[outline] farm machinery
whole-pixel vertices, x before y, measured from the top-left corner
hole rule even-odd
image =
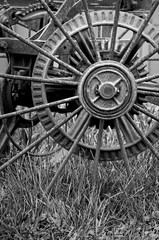
[[[159,30],[152,22],[152,18],[156,13],[159,1],[139,0],[50,0],[8,0],[0,3],[0,53],[1,61],[0,84],[1,88],[0,99],[0,152],[1,156],[7,155],[7,148],[11,145],[17,148],[16,154],[3,161],[0,167],[1,171],[25,154],[35,155],[34,149],[46,139],[51,137],[53,145],[57,144],[68,151],[51,183],[53,184],[65,166],[72,154],[83,154],[87,159],[94,160],[94,168],[96,173],[99,161],[114,161],[123,160],[129,177],[132,173],[129,164],[129,158],[134,157],[149,148],[155,158],[159,159],[159,154],[154,145],[159,139],[159,119],[157,112],[159,92],[158,73],[150,70],[149,66],[158,54],[159,50]],[[34,141],[28,140],[26,145],[22,147],[16,136],[17,130],[24,130],[26,138],[29,131],[32,137],[34,127],[38,133],[40,124],[45,131],[43,135],[39,134]],[[143,126],[144,118],[147,119],[147,125]],[[52,188],[50,184],[48,191]]]

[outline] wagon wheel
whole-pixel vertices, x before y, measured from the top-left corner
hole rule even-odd
[[[146,71],[147,63],[154,54],[158,52],[159,32],[149,21],[158,5],[159,1],[155,1],[148,15],[145,20],[138,17],[130,13],[119,12],[121,0],[117,2],[115,11],[109,10],[96,11],[89,12],[87,2],[83,0],[84,12],[62,25],[58,21],[45,2],[41,0],[50,16],[56,23],[59,28],[52,34],[44,45],[42,49],[8,30],[4,26],[0,25],[3,29],[35,49],[40,52],[35,64],[32,82],[32,92],[33,100],[35,105],[34,110],[38,110],[38,116],[47,133],[0,167],[0,171],[32,148],[39,142],[50,135],[61,145],[69,151],[61,166],[52,180],[46,191],[48,194],[72,154],[82,152],[90,159],[94,159],[95,167],[94,173],[96,176],[98,161],[113,161],[123,159],[125,164],[128,176],[130,176],[131,172],[128,158],[138,154],[149,148],[158,160],[159,156],[153,145],[158,139],[159,129],[158,118],[155,113],[150,111],[149,106],[158,104],[157,100],[158,94],[158,85],[155,81],[159,76],[159,74],[151,74]],[[142,114],[152,120],[152,124],[146,127],[149,129],[142,132],[139,121]],[[140,53],[145,46],[151,47],[151,51],[140,57]],[[108,141],[107,137],[111,131],[114,135],[113,147]],[[93,141],[89,138],[91,133],[94,136]],[[55,105],[57,113],[54,118]],[[62,114],[67,112],[67,117]],[[54,74],[58,72],[59,77]],[[64,126],[67,122],[67,128]]]

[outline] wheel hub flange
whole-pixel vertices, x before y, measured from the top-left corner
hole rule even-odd
[[[112,61],[106,60],[108,61],[102,61],[94,64],[89,67],[84,73],[80,80],[79,88],[78,90],[79,94],[79,98],[81,103],[87,112],[88,112],[95,117],[101,119],[109,120],[114,119],[121,116],[127,112],[131,109],[136,99],[137,90],[136,88],[135,79],[132,73],[125,66],[118,62]]]

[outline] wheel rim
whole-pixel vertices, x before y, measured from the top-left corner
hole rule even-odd
[[[136,131],[132,130],[132,126],[127,120],[126,113],[130,111],[135,102],[137,93],[137,86],[134,75],[136,75],[135,70],[131,71],[129,70],[134,63],[130,61],[129,66],[124,66],[125,64],[118,62],[123,60],[119,59],[118,55],[114,49],[114,60],[106,60],[98,61],[92,65],[81,68],[82,76],[76,75],[76,81],[79,85],[78,90],[80,104],[90,115],[100,119],[112,120],[120,117],[119,126],[123,128],[127,127],[128,131],[125,134],[127,138],[130,130],[131,132],[132,138],[128,140],[124,147],[126,148],[128,157],[136,155],[145,150],[147,146]],[[98,114],[104,110],[101,108],[99,112],[93,103],[93,105],[87,103],[92,101],[91,97],[89,97],[87,91],[83,91],[87,86],[85,78],[90,72],[99,67],[100,68],[99,73],[105,70],[101,69],[105,67],[114,68],[113,74],[126,74],[129,81],[125,79],[125,85],[122,89],[128,90],[128,98],[125,103],[125,97],[121,101],[125,104],[123,108],[119,105],[122,109],[118,112],[109,118],[111,112],[108,108],[108,116]],[[107,28],[112,25],[115,17],[115,12],[111,10],[107,10],[103,11],[98,11],[91,13],[91,20],[95,32],[99,26],[106,26]],[[127,13],[121,12],[119,17],[118,26],[132,31],[137,33],[144,21],[138,17]],[[87,21],[85,14],[84,13],[77,16],[72,20],[71,20],[62,27],[70,33],[68,34],[76,39],[77,32],[81,32],[88,28]],[[58,54],[59,46],[64,45],[66,39],[59,29],[54,33],[52,34],[44,46],[44,49],[52,54]],[[119,160],[123,158],[120,149],[120,145],[114,148],[107,147],[107,149],[101,147],[100,152],[100,160],[104,160],[108,161]],[[65,148],[69,150],[72,145],[75,137],[65,132],[61,128],[57,132],[52,134],[52,137]],[[37,60],[34,70],[34,76],[47,77],[47,72],[50,64],[50,60],[40,55]],[[45,88],[45,85],[37,84],[33,84],[33,96],[34,104],[36,105],[47,102],[47,96]],[[45,111],[39,112],[39,117],[44,127],[47,131],[57,124],[56,123],[53,118],[50,110],[46,109]],[[92,159],[92,152],[95,157],[96,147],[83,143],[79,143],[77,153],[81,148],[89,158]],[[152,143],[156,142],[158,138],[156,134],[159,126],[157,122],[147,133],[147,137]],[[158,39],[155,42],[148,33],[146,29],[143,33],[142,37],[156,48]],[[102,83],[99,91],[101,96],[104,89],[108,87],[112,89],[111,92],[115,91],[112,85]],[[91,63],[95,57],[88,53],[88,58]],[[110,54],[108,50],[105,58],[110,58]],[[108,101],[109,96],[105,96],[105,101]],[[149,24],[149,30],[154,27]],[[101,58],[103,53],[99,53]],[[121,89],[121,95],[124,93]],[[141,77],[138,74],[137,78]],[[82,121],[85,121],[84,116]]]

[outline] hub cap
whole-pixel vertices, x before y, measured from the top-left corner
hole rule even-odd
[[[92,115],[97,118],[108,120],[113,119],[122,115],[129,111],[133,105],[135,101],[136,97],[136,86],[134,77],[131,72],[129,72],[127,68],[123,65],[117,62],[113,61],[103,61],[95,64],[86,70],[81,79],[79,87],[79,92],[80,100],[84,108]]]

